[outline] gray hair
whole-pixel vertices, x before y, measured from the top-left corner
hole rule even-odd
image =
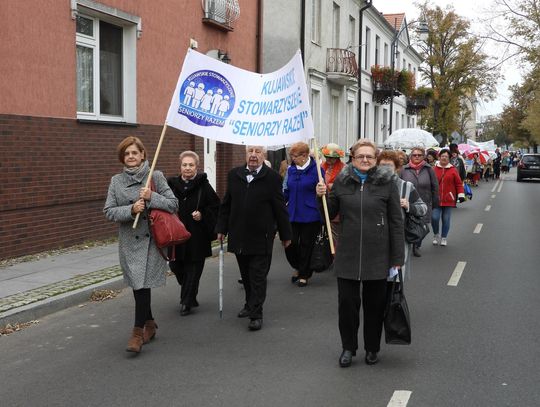
[[[199,155],[195,152],[190,150],[186,150],[179,155],[179,162],[181,163],[184,158],[186,157],[190,157],[194,158],[196,165],[198,166],[200,162]]]
[[[246,151],[250,148],[260,148],[266,156],[267,150],[268,149],[264,146],[250,145],[246,145]]]

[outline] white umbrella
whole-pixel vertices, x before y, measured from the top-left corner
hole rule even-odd
[[[394,131],[384,142],[385,147],[395,149],[411,149],[415,147],[422,147],[424,148],[435,147],[439,145],[438,141],[434,138],[432,134],[424,130],[417,128],[405,128]]]

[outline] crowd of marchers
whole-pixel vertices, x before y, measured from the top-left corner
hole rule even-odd
[[[178,175],[167,178],[159,171],[153,171],[151,187],[146,187],[150,170],[145,146],[138,137],[127,137],[117,147],[118,158],[124,169],[111,179],[104,209],[105,217],[119,224],[119,257],[125,281],[132,288],[135,301],[135,323],[126,349],[137,354],[155,337],[158,328],[151,310],[151,289],[164,285],[168,268],[173,272],[179,285],[180,316],[191,315],[199,305],[197,298],[200,279],[214,240],[227,241],[227,250],[236,257],[245,296],[237,316],[249,321],[247,327],[251,332],[263,328],[263,307],[266,299],[267,278],[271,265],[274,239],[279,236],[291,269],[290,281],[300,287],[307,287],[315,274],[311,264],[313,249],[328,216],[336,251],[331,269],[337,280],[338,304],[338,323],[341,340],[340,367],[350,366],[359,346],[360,309],[362,308],[364,361],[371,366],[378,362],[389,283],[398,269],[405,275],[411,273],[411,256],[421,257],[421,241],[411,244],[405,238],[406,216],[415,216],[432,227],[434,245],[447,246],[452,209],[465,200],[464,182],[475,184],[476,168],[468,168],[456,145],[436,151],[415,147],[407,155],[404,151],[380,150],[368,139],[358,140],[350,149],[347,163],[344,150],[332,142],[319,149],[324,161],[318,165],[309,145],[303,142],[293,144],[277,172],[267,162],[265,146],[246,146],[246,161],[228,172],[225,195],[220,199],[199,166],[199,156],[191,150],[179,154]],[[188,241],[175,247],[175,259],[167,262],[154,243],[148,222],[149,212],[154,208],[177,214],[192,236]],[[492,162],[494,177],[498,177],[501,169],[505,170],[506,157],[502,155]],[[133,229],[133,222],[138,215],[141,220]]]

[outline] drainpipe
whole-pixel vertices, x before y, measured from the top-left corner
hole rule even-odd
[[[305,26],[306,12],[305,10],[306,6],[306,2],[307,1],[303,0],[301,2],[301,17],[300,38],[300,48],[302,60],[305,65],[304,51],[305,53]]]
[[[264,8],[263,0],[258,0],[258,4],[257,27],[257,44],[256,67],[256,72],[262,73],[262,60],[263,54],[262,56],[263,48],[263,6]]]
[[[359,11],[359,54],[358,58],[359,62],[358,77],[358,123],[358,139],[362,138],[361,130],[362,104],[362,95],[361,97],[362,87],[361,79],[362,71],[362,52],[363,30],[363,11],[372,6],[372,0],[365,0],[365,4]]]

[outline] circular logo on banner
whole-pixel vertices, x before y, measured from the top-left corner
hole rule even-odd
[[[178,113],[185,116],[194,123],[203,126],[214,126],[223,127],[227,118],[233,110],[235,101],[235,93],[231,84],[224,76],[217,72],[209,70],[201,70],[193,73],[186,78],[181,87],[179,96],[180,102]]]

